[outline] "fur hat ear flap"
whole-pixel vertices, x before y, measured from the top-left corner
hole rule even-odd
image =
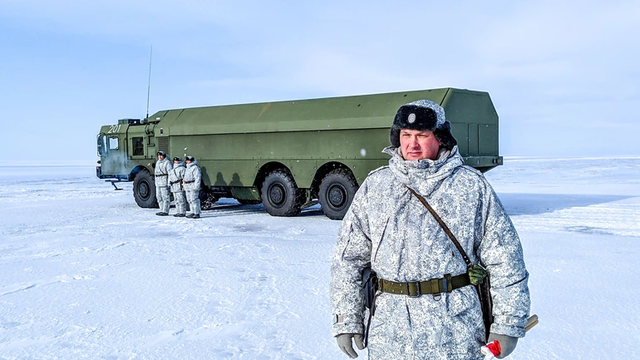
[[[401,128],[400,127],[396,125],[392,125],[390,132],[390,145],[396,148],[400,147],[400,143],[399,138]]]
[[[453,136],[451,132],[451,127],[449,121],[445,121],[443,125],[435,130],[434,131],[434,135],[442,144],[447,150],[452,150],[457,144],[457,140]]]

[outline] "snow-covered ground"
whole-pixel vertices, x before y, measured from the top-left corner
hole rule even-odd
[[[324,217],[316,205],[294,219],[268,216],[260,206],[242,206],[227,198],[198,220],[156,217],[154,209],[140,209],[133,200],[130,183],[121,192],[96,178],[92,167],[0,167],[0,359],[345,359],[330,334],[331,322],[328,294],[330,259],[339,223]],[[597,159],[512,159],[486,175],[500,196],[520,234],[531,279],[532,311],[540,316],[540,323],[519,344],[511,359],[634,359],[640,357],[640,250],[640,158]]]

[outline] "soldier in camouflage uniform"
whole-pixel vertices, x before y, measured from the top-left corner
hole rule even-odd
[[[169,173],[169,181],[171,193],[173,194],[175,206],[177,212],[173,217],[185,217],[186,213],[186,201],[185,192],[183,188],[183,181],[184,175],[186,170],[184,162],[178,157],[174,157],[173,162],[173,169]]]
[[[170,202],[170,194],[168,178],[169,173],[172,169],[172,165],[164,151],[157,151],[157,160],[154,173],[155,177],[156,196],[160,211],[155,215],[162,216],[167,216],[169,212]]]
[[[187,215],[187,218],[191,218],[195,219],[200,218],[201,208],[199,196],[201,180],[201,170],[197,164],[197,160],[192,156],[188,156],[185,158],[187,167],[184,177],[184,188],[186,192],[187,202],[188,200],[191,213]]]
[[[528,273],[525,267],[522,248],[517,232],[489,183],[479,171],[464,164],[442,107],[427,99],[400,106],[390,131],[391,146],[383,150],[392,157],[388,165],[371,172],[359,189],[341,225],[332,263],[331,296],[333,319],[333,333],[341,350],[353,358],[358,357],[351,344],[354,339],[358,348],[363,349],[364,319],[362,270],[369,266],[376,272],[383,291],[378,290],[368,335],[369,359],[483,359],[481,348],[486,339],[479,299],[474,286],[470,285],[465,262],[441,226],[409,189],[413,189],[425,198],[456,237],[472,263],[484,266],[490,275],[494,317],[488,341],[499,339],[502,349],[499,359],[509,355],[516,346],[517,339],[524,336],[529,309]],[[428,288],[416,287],[416,282],[427,282],[431,284],[452,284]]]

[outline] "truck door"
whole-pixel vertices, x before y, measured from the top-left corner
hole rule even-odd
[[[148,158],[147,153],[147,145],[148,141],[147,136],[145,133],[145,127],[137,125],[135,126],[130,126],[127,135],[128,154],[130,159],[137,163],[143,163]]]

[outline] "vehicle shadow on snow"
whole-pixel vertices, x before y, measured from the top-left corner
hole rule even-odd
[[[245,205],[237,203],[226,202],[222,203],[216,203],[208,210],[202,211],[201,218],[212,217],[232,216],[241,215],[248,215],[263,214],[268,215],[262,204],[252,205]],[[319,206],[313,206],[302,210],[300,214],[296,215],[296,217],[301,217],[316,216],[323,217],[325,216]]]
[[[536,194],[514,193],[502,193],[498,195],[507,212],[510,216],[519,215],[533,215],[546,213],[569,208],[579,207],[583,207],[622,200],[634,197],[632,196],[602,195],[582,195],[560,194]]]

